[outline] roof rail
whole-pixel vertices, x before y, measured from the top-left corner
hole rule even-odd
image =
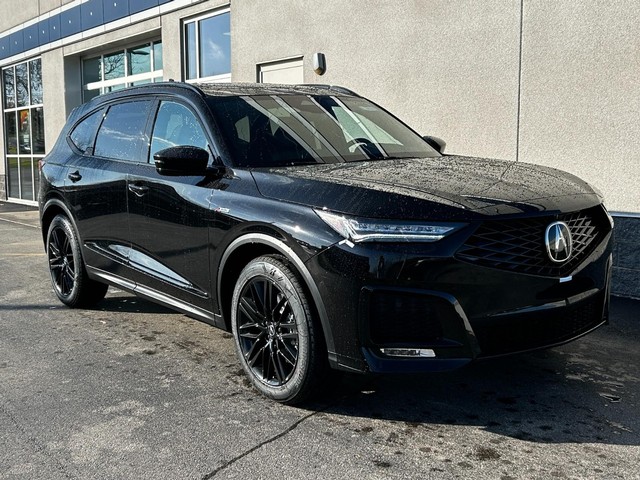
[[[125,93],[132,91],[149,89],[158,86],[181,89],[186,89],[191,90],[199,95],[204,96],[204,92],[196,86],[185,82],[178,82],[171,80],[165,81],[145,84],[127,87],[125,92],[122,90],[118,90],[106,93],[99,96],[103,98],[109,96],[117,97]]]
[[[344,87],[338,85],[322,84],[300,84],[303,86],[323,88],[336,91],[337,92],[350,95],[357,96],[361,96],[354,91]]]

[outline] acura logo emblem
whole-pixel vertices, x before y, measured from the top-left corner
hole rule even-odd
[[[546,228],[545,237],[545,243],[547,252],[549,257],[553,262],[560,263],[567,261],[570,257],[572,252],[572,240],[571,233],[567,225],[563,222],[558,221],[551,224]]]

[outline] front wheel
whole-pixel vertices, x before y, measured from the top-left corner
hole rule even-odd
[[[317,389],[326,374],[327,359],[321,330],[314,319],[313,310],[298,274],[278,257],[263,256],[252,260],[240,273],[233,294],[231,319],[237,354],[242,365],[251,382],[262,394],[281,403],[294,404],[304,401]]]
[[[53,289],[60,301],[70,307],[89,307],[103,299],[108,289],[107,285],[89,279],[82,259],[78,238],[72,224],[66,216],[58,215],[53,220],[48,228],[46,248]]]

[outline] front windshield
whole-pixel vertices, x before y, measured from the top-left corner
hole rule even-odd
[[[435,157],[440,155],[412,130],[382,109],[363,98],[343,96],[313,95],[260,95],[262,96],[209,97],[209,103],[222,133],[230,149],[236,165],[243,167],[271,167],[306,164],[346,162],[396,158]]]

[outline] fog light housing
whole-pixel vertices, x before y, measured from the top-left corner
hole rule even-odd
[[[436,357],[435,351],[431,349],[411,348],[386,347],[384,348],[380,348],[381,353],[385,355],[393,357],[426,358],[432,358]]]

